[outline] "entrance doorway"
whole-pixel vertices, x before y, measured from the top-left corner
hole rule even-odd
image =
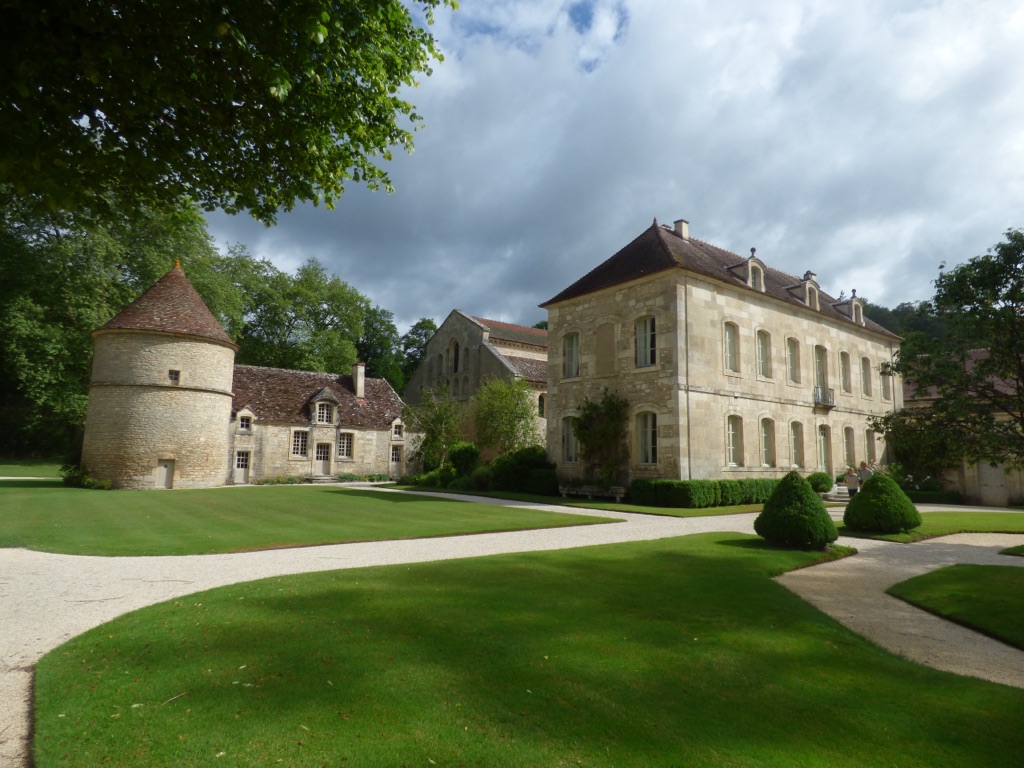
[[[248,451],[237,451],[236,456],[234,474],[234,484],[247,484],[249,481],[249,477],[251,458],[251,453]]]
[[[160,459],[156,468],[155,487],[159,489],[173,489],[175,461],[172,459]]]
[[[390,478],[396,479],[402,476],[402,447],[394,444],[391,448]]]
[[[318,475],[329,475],[331,472],[331,458],[332,444],[328,443],[316,443],[315,458],[314,473]]]

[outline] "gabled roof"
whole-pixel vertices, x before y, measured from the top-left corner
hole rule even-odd
[[[693,238],[685,238],[670,229],[662,226],[655,220],[653,224],[632,241],[608,259],[552,298],[539,306],[545,307],[671,269],[684,269],[740,289],[753,291],[732,267],[745,260],[739,255]],[[776,299],[854,326],[851,319],[832,305],[838,301],[819,290],[819,310],[812,310],[786,288],[802,283],[801,279],[764,265],[764,293]],[[866,317],[863,328],[895,339],[899,337]]]
[[[211,340],[238,349],[219,322],[213,315],[178,265],[97,331],[120,330],[150,331],[186,335]]]
[[[258,420],[266,423],[309,424],[311,415],[308,405],[315,399],[334,399],[338,405],[339,426],[386,429],[401,415],[404,404],[385,379],[365,378],[363,399],[356,398],[353,380],[350,375],[289,370],[235,364],[233,388],[233,414],[245,408],[252,411]]]
[[[477,317],[471,317],[474,321],[485,327],[489,332],[489,339],[496,342],[501,340],[547,348],[548,344],[548,334],[546,330],[518,325]]]

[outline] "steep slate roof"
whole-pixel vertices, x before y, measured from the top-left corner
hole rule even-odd
[[[489,339],[493,341],[501,340],[547,348],[548,344],[548,334],[547,330],[532,328],[473,316],[472,319],[486,328],[489,332]]]
[[[655,220],[653,224],[626,246],[554,297],[539,306],[544,307],[592,293],[670,269],[686,269],[739,289],[753,291],[744,280],[728,268],[746,261],[743,257],[694,238],[685,239],[672,230],[662,226]],[[832,306],[837,300],[819,290],[819,310],[813,310],[786,289],[801,283],[801,279],[767,266],[764,271],[765,294],[786,303],[819,313],[832,319],[854,325],[851,319]],[[901,338],[866,317],[863,328],[896,339]]]
[[[508,363],[527,381],[542,383],[546,383],[548,372],[547,360],[540,360],[508,355],[504,357]]]
[[[156,283],[107,323],[97,330],[126,330],[151,331],[187,335],[215,341],[238,349],[189,281],[180,267],[176,265]]]
[[[382,429],[389,428],[395,419],[401,416],[403,403],[385,379],[365,378],[363,399],[356,398],[352,377],[348,375],[289,370],[245,365],[235,365],[233,387],[233,414],[246,407],[252,411],[258,420],[269,423],[306,424],[312,420],[309,405],[316,396],[322,399],[327,392],[338,402],[338,423],[342,426]]]

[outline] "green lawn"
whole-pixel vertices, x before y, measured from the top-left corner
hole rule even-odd
[[[51,459],[7,459],[0,461],[0,477],[43,477],[54,478],[59,477],[59,470],[62,465],[61,460]]]
[[[603,519],[405,494],[391,494],[332,486],[259,486],[197,490],[155,491],[100,491],[66,488],[58,481],[0,481],[0,547],[20,547],[62,553],[100,555],[171,555],[216,553],[358,541],[428,537],[609,522]]]
[[[1024,691],[943,673],[897,658],[851,633],[770,579],[778,573],[814,562],[823,555],[777,550],[739,534],[710,534],[661,541],[278,578],[217,589],[135,612],[77,638],[46,656],[38,666],[35,687],[35,767],[115,765],[174,766],[404,766],[652,768],[676,766],[810,768],[860,766],[1018,768],[1024,749]]]
[[[934,614],[956,622],[1024,650],[1024,568],[1008,566],[988,566],[961,564],[943,568],[903,582],[890,588],[889,593]]]
[[[1012,512],[988,512],[964,510],[955,512],[921,512],[922,525],[909,533],[899,534],[869,534],[849,529],[841,525],[837,526],[840,536],[878,539],[904,543],[908,543],[950,534],[970,532],[987,533],[1024,533],[1024,514]]]

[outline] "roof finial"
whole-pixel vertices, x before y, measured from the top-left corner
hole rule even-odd
[[[751,247],[750,250],[750,257],[751,259],[755,258],[756,251],[756,247]]]

